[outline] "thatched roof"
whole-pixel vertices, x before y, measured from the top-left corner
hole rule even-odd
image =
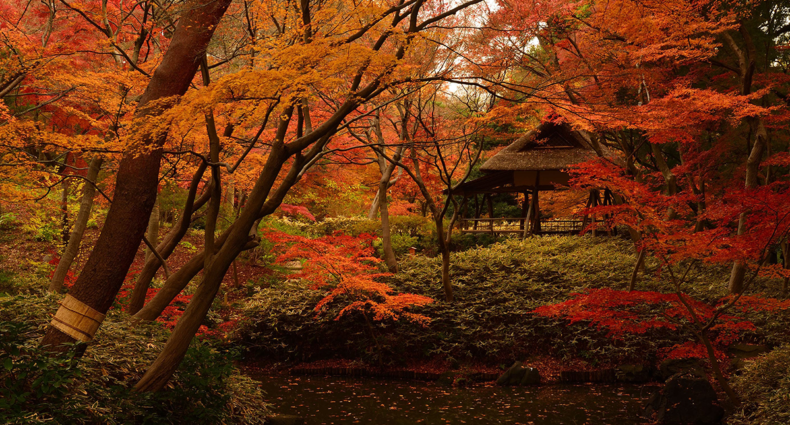
[[[478,194],[491,193],[532,193],[536,188],[534,183],[536,177],[533,172],[531,176],[523,176],[526,178],[518,178],[514,175],[520,172],[506,171],[494,171],[486,174],[478,178],[459,185],[452,190],[452,194],[469,196]],[[540,190],[556,190],[553,180],[548,176],[549,178],[540,178],[540,182],[536,189]],[[446,190],[443,193],[447,194],[451,192]]]
[[[514,142],[485,162],[481,167],[481,171],[505,171],[560,170],[565,169],[574,164],[586,161],[596,156],[588,140],[582,133],[572,130],[569,125],[546,122],[536,128]]]

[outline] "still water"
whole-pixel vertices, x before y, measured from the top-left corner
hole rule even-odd
[[[551,385],[536,387],[497,387],[490,384],[480,384],[464,388],[455,388],[417,381],[392,381],[379,379],[312,376],[291,376],[266,374],[252,377],[260,381],[270,403],[274,404],[276,413],[305,417],[308,425],[334,424],[338,425],[357,424],[403,425],[410,424],[471,424],[486,425],[493,424],[580,425],[615,424],[620,425],[643,424],[647,421],[639,416],[647,400],[656,387],[631,385]]]

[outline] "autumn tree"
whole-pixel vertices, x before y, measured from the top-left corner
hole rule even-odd
[[[191,82],[215,29],[230,2],[195,2],[188,3],[176,29],[169,47],[136,108],[137,141],[129,147],[119,166],[113,200],[101,234],[77,281],[67,297],[68,307],[63,306],[55,316],[42,344],[56,350],[64,349],[63,343],[90,340],[96,332],[121,285],[141,241],[155,199],[162,147],[167,133],[151,118],[160,114],[172,104],[173,97],[183,95]]]
[[[391,121],[400,143],[408,154],[406,159],[403,149],[396,151],[394,156],[387,155],[380,146],[371,146],[390,163],[403,169],[420,192],[430,212],[436,228],[438,247],[442,257],[442,285],[446,301],[453,302],[454,296],[449,274],[451,230],[461,211],[459,201],[452,195],[452,190],[468,178],[483,149],[482,137],[479,137],[480,124],[473,113],[463,114],[463,109],[443,108],[441,99],[444,94],[440,84],[426,86],[404,100],[398,107],[399,119]],[[451,209],[453,213],[446,229],[445,222],[446,215]],[[442,195],[444,190],[447,196]]]
[[[466,55],[468,66],[487,70],[486,77],[464,80],[460,83],[479,85],[502,100],[496,118],[518,127],[519,122],[506,117],[549,112],[556,113],[587,134],[602,157],[604,147],[619,153],[600,166],[623,170],[629,180],[665,200],[667,207],[660,211],[661,219],[678,224],[677,229],[685,229],[678,219],[698,230],[711,227],[705,213],[717,199],[732,199],[731,193],[743,193],[782,178],[782,167],[760,167],[773,153],[787,149],[787,138],[782,123],[787,121],[785,50],[776,47],[786,43],[788,28],[780,23],[789,11],[775,2],[760,2],[747,9],[731,3],[682,0],[674,2],[625,2],[593,4],[546,2],[534,7],[504,3],[480,32],[480,54]],[[746,266],[735,260],[729,284],[731,293],[740,293]],[[749,232],[746,215],[730,223],[719,223],[739,235]],[[625,190],[615,193],[617,203],[638,202]],[[631,228],[635,242],[646,236]],[[639,217],[652,223],[654,217]],[[595,173],[601,170],[590,168],[585,171]]]
[[[200,107],[207,111],[216,100],[254,99],[248,110],[257,116],[250,123],[267,114],[259,108],[261,102],[277,101],[277,110],[272,114],[274,131],[267,143],[265,165],[260,168],[254,184],[238,217],[223,234],[215,238],[208,226],[202,264],[203,276],[192,300],[176,326],[163,351],[136,387],[140,392],[160,389],[168,380],[184,355],[191,339],[208,311],[228,268],[250,240],[250,231],[259,219],[274,212],[292,186],[297,183],[306,167],[318,156],[359,106],[375,98],[408,75],[408,69],[399,68],[399,61],[410,48],[411,41],[416,35],[478,2],[472,1],[444,10],[423,10],[424,3],[404,3],[372,9],[347,5],[346,16],[364,17],[360,22],[350,18],[339,28],[328,23],[335,18],[319,6],[303,2],[298,10],[280,9],[278,4],[263,4],[262,13],[270,6],[282,18],[270,29],[276,49],[268,51],[267,63],[278,64],[277,70],[266,67],[221,78],[195,95],[192,104],[184,103],[184,107]],[[278,22],[292,21],[299,22],[296,33],[283,32]],[[329,111],[322,113],[313,105],[336,97],[344,100],[324,103]],[[325,72],[340,72],[345,78],[325,79]],[[210,165],[218,163],[212,150],[206,158]],[[304,119],[292,124],[301,109]],[[265,85],[244,84],[262,80],[270,83]],[[261,132],[268,127],[264,120]],[[312,132],[305,131],[309,122]]]

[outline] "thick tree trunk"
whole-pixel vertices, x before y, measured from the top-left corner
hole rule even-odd
[[[74,319],[66,307],[60,307],[41,344],[53,351],[65,351],[68,347],[63,343],[86,342],[91,340],[122,284],[142,240],[156,196],[162,147],[166,139],[166,132],[144,135],[124,156],[117,171],[115,195],[101,234],[85,266],[67,299],[88,313]],[[231,0],[193,0],[186,5],[169,47],[140,100],[135,115],[139,119],[160,114],[163,108],[169,107],[162,100],[183,95],[190,85],[218,23]]]
[[[185,355],[193,337],[202,323],[219,289],[224,276],[233,260],[241,251],[238,241],[233,241],[222,249],[214,256],[210,266],[207,270],[186,310],[178,322],[167,342],[166,346],[135,387],[136,391],[157,391],[165,386]],[[238,237],[239,232],[234,232]]]
[[[67,245],[50,282],[49,289],[50,292],[62,292],[65,278],[71,265],[79,252],[79,248],[90,217],[94,200],[96,190],[92,183],[96,182],[104,158],[97,156],[91,160],[86,177],[87,181],[84,183],[80,209],[76,219]]]

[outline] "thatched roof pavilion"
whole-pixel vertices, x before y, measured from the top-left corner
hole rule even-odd
[[[585,133],[573,130],[567,123],[544,122],[489,159],[481,166],[481,170],[486,173],[483,177],[464,183],[455,188],[451,193],[468,197],[483,193],[489,204],[489,219],[479,219],[479,208],[474,219],[465,219],[466,225],[462,227],[462,232],[483,232],[506,233],[522,232],[526,235],[538,233],[562,233],[580,231],[586,224],[586,220],[577,224],[568,222],[542,232],[539,211],[538,195],[540,191],[555,190],[566,187],[569,180],[568,168],[575,164],[589,160],[598,155],[588,137]],[[523,193],[525,198],[523,217],[508,219],[494,219],[491,195],[497,193]],[[520,222],[518,228],[498,231],[494,229],[494,220],[508,220]],[[608,190],[601,201],[599,191],[593,191],[588,206],[611,202]],[[488,221],[488,231],[477,225],[481,221]],[[524,224],[528,216],[530,224],[525,230]]]

